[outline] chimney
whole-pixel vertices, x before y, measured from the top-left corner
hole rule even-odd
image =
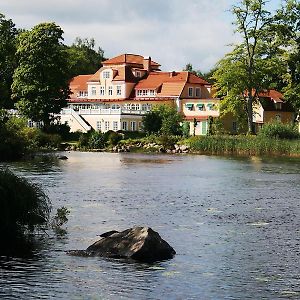
[[[151,58],[149,55],[148,57],[144,57],[143,62],[143,68],[149,72],[151,71]]]
[[[170,71],[169,77],[171,78],[175,76],[176,74],[175,70],[174,72],[173,70],[171,73]]]

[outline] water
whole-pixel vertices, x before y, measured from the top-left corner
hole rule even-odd
[[[12,170],[42,185],[52,200],[54,208],[66,206],[72,211],[69,217],[67,237],[57,238],[53,235],[41,237],[33,256],[29,258],[2,259],[0,263],[0,299],[300,299],[300,233],[300,161],[256,158],[242,159],[200,156],[87,153],[71,152],[67,161],[37,160],[33,162],[8,164]],[[84,249],[97,240],[97,235],[112,229],[121,230],[136,225],[149,225],[173,246],[177,253],[174,259],[153,264],[145,264],[100,258],[72,257],[66,255],[65,251],[71,249]]]

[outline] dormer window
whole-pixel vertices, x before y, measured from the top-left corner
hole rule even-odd
[[[189,97],[193,97],[193,87],[189,87],[188,90],[188,95]]]
[[[200,88],[196,88],[195,91],[195,96],[198,98],[202,97],[201,96],[201,89]]]
[[[141,72],[140,71],[136,71],[135,73],[136,77],[141,77]]]
[[[103,78],[106,79],[110,78],[110,72],[108,71],[104,71],[103,74]]]
[[[279,103],[275,103],[275,109],[277,110],[281,110],[282,108],[282,104],[280,101]]]

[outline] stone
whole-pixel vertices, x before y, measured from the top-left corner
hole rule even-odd
[[[62,155],[57,156],[58,159],[63,160],[67,160],[68,158],[69,157]]]
[[[176,253],[174,249],[164,240],[160,236],[160,235],[149,227],[133,227],[120,232],[111,231],[104,233],[104,237],[90,246],[84,251],[76,250],[67,252],[71,255],[90,256],[96,256],[112,258],[125,258],[145,262],[151,262],[169,259],[173,258]]]

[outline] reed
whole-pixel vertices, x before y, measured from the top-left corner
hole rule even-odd
[[[199,137],[192,137],[185,141],[190,147],[192,151],[208,154],[215,154],[220,155],[224,154],[239,155],[253,155],[268,156],[273,155],[300,156],[300,140],[288,140],[255,136],[203,136]]]

